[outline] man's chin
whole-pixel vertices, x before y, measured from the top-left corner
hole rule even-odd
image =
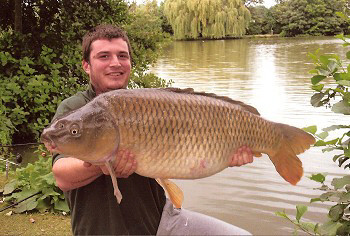
[[[119,89],[123,89],[127,88],[128,82],[125,83],[127,84],[117,83],[112,85],[108,87],[108,91],[110,91]]]

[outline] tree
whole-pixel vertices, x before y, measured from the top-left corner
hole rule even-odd
[[[131,44],[133,51],[133,73],[131,82],[128,86],[133,87],[164,87],[168,85],[164,80],[161,80],[152,73],[146,73],[149,69],[149,65],[155,63],[159,55],[161,44],[158,42],[162,42],[168,37],[162,30],[164,22],[161,17],[161,14],[156,0],[151,1],[146,1],[146,3],[138,6],[135,4],[130,10],[130,23],[126,24],[125,27],[131,40]]]
[[[243,4],[242,0],[166,0],[164,4],[164,13],[172,27],[174,32],[175,38],[180,39],[195,39],[199,37],[206,38],[214,38],[237,37],[244,35],[250,21],[250,14],[248,9]]]
[[[272,27],[272,23],[269,17],[269,9],[268,9],[264,6],[257,6],[255,7],[251,7],[249,8],[252,18],[247,31],[247,34],[253,35],[262,34],[270,34]]]
[[[243,2],[246,7],[250,7],[257,4],[263,4],[264,2],[264,0],[243,0]]]
[[[141,79],[148,76],[152,78],[152,83],[148,83],[149,86],[165,86],[164,81],[157,77],[145,74],[150,64],[155,62],[157,56],[155,52],[158,48],[157,44],[161,42],[164,38],[158,23],[151,22],[146,18],[142,18],[145,27],[129,27],[139,25],[138,19],[129,13],[129,7],[124,0],[28,0],[22,1],[22,32],[15,30],[15,2],[10,0],[1,0],[0,5],[0,67],[0,140],[1,144],[30,142],[38,140],[42,129],[47,126],[59,103],[65,98],[88,86],[88,79],[81,67],[81,39],[87,30],[101,23],[109,23],[116,24],[133,31],[129,33],[131,43],[135,45],[133,71],[133,78]]]
[[[341,0],[286,0],[281,3],[276,5],[271,8],[271,12],[275,20],[275,25],[276,29],[275,32],[281,32],[287,36],[293,36],[302,34],[317,35],[334,35],[340,32],[347,30],[347,22],[336,16],[335,12],[343,11],[347,0]]]

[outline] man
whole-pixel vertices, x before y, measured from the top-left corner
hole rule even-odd
[[[117,174],[119,188],[123,195],[123,201],[118,204],[113,193],[113,187],[111,179],[106,168],[89,164],[77,159],[56,154],[53,160],[53,172],[58,186],[64,191],[69,206],[71,210],[72,226],[73,233],[77,235],[96,234],[102,235],[137,234],[151,234],[156,235],[175,234],[179,235],[188,234],[249,234],[248,232],[219,220],[183,209],[175,209],[171,203],[165,196],[164,191],[160,185],[153,179],[141,176],[133,173],[138,168],[133,154],[126,150],[119,150],[114,168]],[[84,36],[82,45],[83,55],[83,68],[90,78],[90,86],[88,90],[77,94],[63,101],[59,106],[54,118],[81,107],[100,94],[112,90],[126,88],[128,83],[131,71],[131,49],[129,41],[125,33],[120,28],[110,25],[101,25],[94,28]],[[243,147],[233,156],[231,166],[239,166],[253,161],[252,153],[249,148]]]

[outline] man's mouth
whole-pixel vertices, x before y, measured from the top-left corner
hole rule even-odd
[[[106,74],[109,76],[120,76],[124,74],[121,72],[111,72]]]

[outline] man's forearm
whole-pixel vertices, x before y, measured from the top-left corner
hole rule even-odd
[[[92,165],[88,167],[85,165],[83,161],[73,158],[61,158],[56,161],[53,166],[52,170],[58,186],[62,191],[67,191],[81,187],[86,185],[90,183],[103,174],[103,173],[100,167]]]

